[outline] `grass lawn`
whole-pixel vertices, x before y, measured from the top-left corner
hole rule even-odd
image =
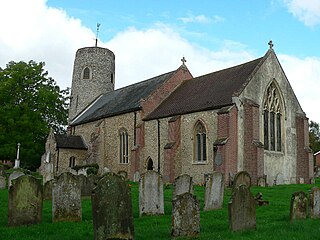
[[[201,209],[200,216],[201,233],[193,239],[279,239],[283,240],[288,239],[292,240],[299,239],[320,239],[320,220],[301,220],[290,223],[289,219],[290,201],[292,193],[299,191],[304,191],[307,193],[314,185],[300,184],[302,185],[283,185],[265,188],[257,187],[252,187],[251,191],[254,195],[258,192],[263,192],[263,199],[270,202],[270,206],[257,207],[257,230],[253,231],[238,232],[234,233],[229,230],[227,204],[230,198],[231,190],[227,188],[225,191],[224,205],[222,210],[202,212],[204,199],[204,187],[196,186],[195,193],[200,202]],[[70,239],[74,240],[87,239],[93,239],[93,231],[91,207],[91,202],[90,198],[83,198],[82,203],[82,209],[83,213],[82,222],[78,223],[70,223],[64,222],[56,223],[52,223],[51,206],[51,200],[45,200],[43,207],[43,218],[41,224],[21,227],[8,227],[7,222],[7,202],[8,194],[7,190],[0,190],[0,240],[11,239],[17,239],[21,240],[28,239],[51,239],[57,240]],[[170,239],[171,227],[171,205],[172,185],[165,189],[165,215],[159,216],[149,216],[139,217],[138,202],[138,183],[132,183],[132,196],[134,216],[135,239]],[[315,185],[320,187],[320,182]]]

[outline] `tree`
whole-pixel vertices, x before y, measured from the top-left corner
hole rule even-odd
[[[313,122],[315,121],[310,121],[309,126],[309,137],[310,147],[315,153],[319,151],[320,151],[320,130],[319,123]]]
[[[20,154],[21,166],[33,170],[39,166],[41,156],[44,152],[46,138],[51,128],[58,133],[64,132],[64,127],[67,123],[68,96],[69,90],[61,90],[54,81],[43,68],[44,62],[37,63],[34,61],[27,62],[9,62],[5,69],[0,69],[0,160],[14,160],[16,156],[17,143],[21,143]]]

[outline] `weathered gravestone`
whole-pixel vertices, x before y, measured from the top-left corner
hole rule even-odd
[[[310,196],[310,217],[314,219],[319,219],[320,217],[320,189],[318,187],[314,187],[311,189]]]
[[[52,216],[53,222],[64,221],[74,222],[81,221],[82,217],[81,198],[81,187],[78,181],[76,176],[68,172],[64,172],[56,178],[56,182],[53,184],[52,195]]]
[[[163,185],[163,181],[161,175],[156,172],[152,170],[150,170],[143,174],[142,174],[139,185],[139,210],[140,216],[143,215],[157,215],[164,214],[164,204]]]
[[[129,174],[125,171],[121,170],[119,172],[118,170],[118,175],[122,176],[125,180],[127,179],[128,175]]]
[[[140,178],[140,174],[139,171],[136,171],[133,176],[133,181],[135,182],[139,182]]]
[[[46,199],[52,199],[52,194],[53,184],[57,181],[54,179],[52,179],[46,182],[45,183],[43,187],[43,198]]]
[[[216,172],[211,173],[213,174],[208,174],[207,177],[205,185],[204,208],[204,210],[209,210],[218,209],[222,208],[223,203],[224,189],[224,178],[222,173]]]
[[[105,239],[134,239],[134,233],[133,216],[131,196],[131,191],[126,181],[120,176],[113,173],[109,173],[102,178],[94,189],[91,196],[94,233],[94,239],[100,240]]]
[[[92,191],[95,186],[95,184],[99,179],[100,178],[96,175],[91,174],[91,175],[86,176],[82,174],[78,175],[77,176],[77,177],[81,187],[81,196],[91,196]]]
[[[249,190],[248,186],[244,185],[240,185],[234,189],[230,200],[228,205],[229,221],[229,226],[232,231],[238,231],[252,229],[256,229],[256,206],[254,198]]]
[[[307,218],[308,202],[306,194],[303,192],[294,192],[296,193],[292,194],[291,200],[290,213],[290,221],[292,221],[298,219],[305,219]]]
[[[8,206],[8,222],[9,226],[14,226],[34,224],[41,223],[42,219],[43,193],[42,185],[40,180],[28,175],[23,175],[16,179],[12,180],[12,184],[9,189]]]
[[[200,231],[200,209],[199,202],[194,195],[189,192],[179,195],[178,194],[174,200],[173,198],[172,205],[172,230],[171,234],[173,237],[186,236],[192,236],[197,235]]]
[[[6,187],[6,178],[4,176],[0,176],[0,189],[5,189]]]
[[[175,179],[174,186],[174,187],[172,199],[175,199],[177,196],[182,194],[188,192],[192,194],[194,194],[194,189],[192,177],[186,174],[184,174],[179,176]]]
[[[2,174],[3,176],[5,172],[5,168],[4,165],[0,164],[0,177]]]
[[[251,178],[248,172],[244,171],[241,171],[237,173],[234,178],[233,183],[233,189],[237,188],[238,187],[241,185],[246,185],[250,190],[251,184]]]
[[[21,176],[26,175],[22,172],[18,171],[15,171],[11,173],[8,178],[8,190],[12,184],[12,180],[16,179]]]
[[[257,186],[262,187],[266,187],[267,185],[266,175],[263,177],[259,177],[257,181]]]

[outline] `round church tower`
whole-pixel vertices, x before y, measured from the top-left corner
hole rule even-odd
[[[101,95],[114,90],[115,66],[115,56],[113,52],[108,49],[99,47],[86,47],[77,50],[74,63],[71,91],[71,95],[69,111],[69,122],[71,121],[89,105],[98,97]]]

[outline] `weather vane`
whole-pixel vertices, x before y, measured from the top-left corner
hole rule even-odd
[[[99,30],[100,24],[101,23],[97,23],[96,36],[95,43],[95,47],[97,47],[98,37]]]

